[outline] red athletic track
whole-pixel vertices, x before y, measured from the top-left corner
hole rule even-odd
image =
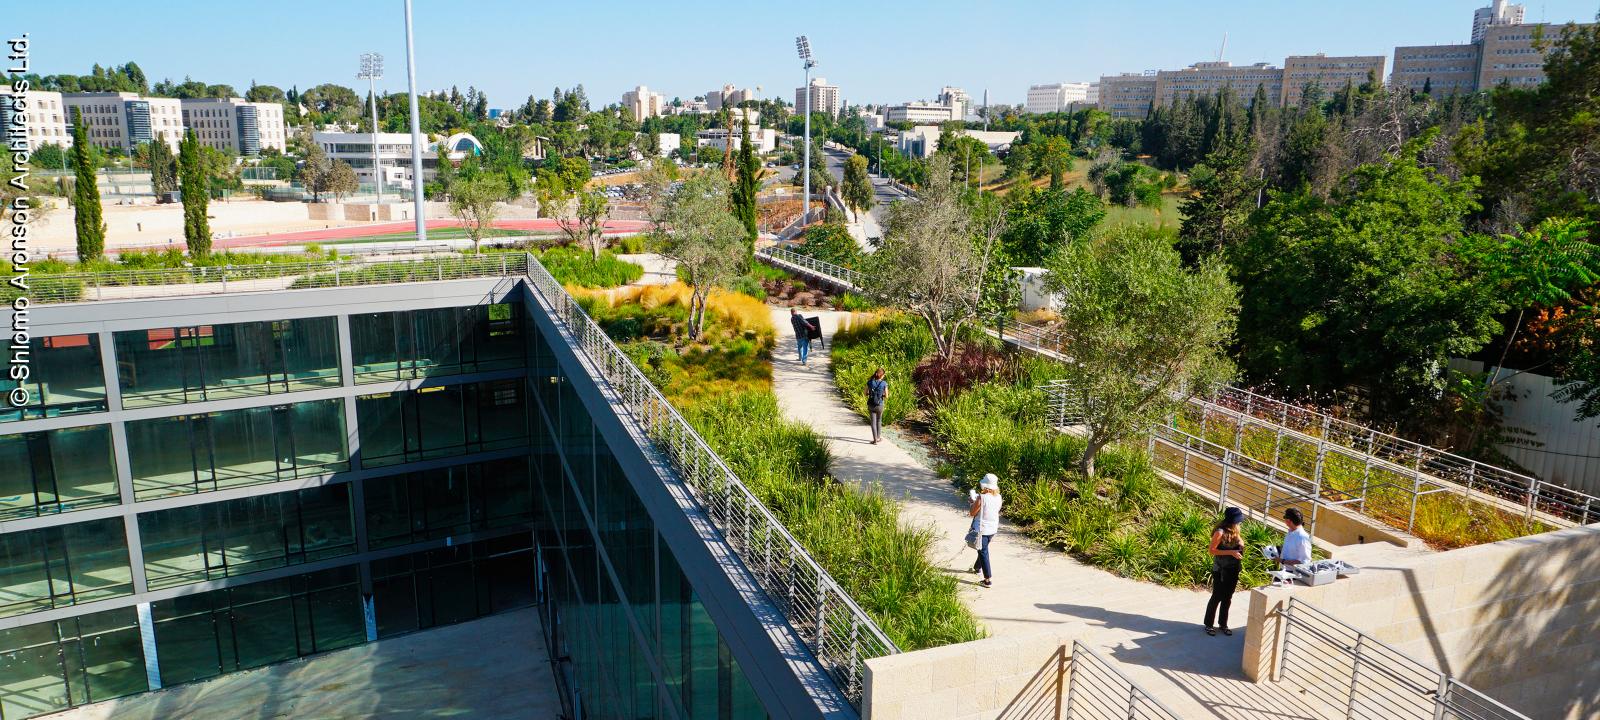
[[[213,245],[215,249],[232,249],[246,247],[268,247],[334,240],[346,240],[414,231],[414,221],[400,221],[387,223],[226,238],[218,238]],[[560,229],[555,219],[529,219],[525,220],[503,220],[492,223],[494,228],[537,232],[556,232]],[[605,231],[609,233],[629,233],[642,231],[649,226],[645,221],[612,220],[605,223]],[[429,229],[458,227],[463,224],[453,219],[428,220],[426,224]],[[137,247],[137,249],[164,249],[166,244]],[[117,248],[121,250],[136,248]]]

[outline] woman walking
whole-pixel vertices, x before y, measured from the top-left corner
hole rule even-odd
[[[991,540],[998,530],[998,518],[1003,501],[998,488],[997,476],[991,473],[984,475],[980,485],[980,491],[971,495],[970,517],[977,518],[976,527],[979,537],[976,560],[971,572],[976,573],[981,571],[984,577],[981,584],[984,588],[992,587],[992,570],[989,552]]]
[[[878,367],[866,384],[866,392],[867,406],[869,413],[872,437],[871,444],[878,444],[881,437],[881,420],[884,407],[889,391],[889,385],[885,378],[886,373],[883,367]]]
[[[1205,632],[1213,637],[1219,628],[1224,635],[1232,636],[1232,632],[1228,625],[1228,616],[1232,598],[1236,590],[1241,569],[1244,546],[1240,533],[1243,514],[1238,507],[1228,507],[1212,535],[1208,551],[1213,558],[1212,581],[1212,593],[1208,602],[1204,618]]]

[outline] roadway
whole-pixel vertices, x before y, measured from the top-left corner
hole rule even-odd
[[[868,214],[870,218],[862,218],[868,237],[881,237],[881,228],[889,207],[894,203],[909,197],[894,187],[888,178],[868,175],[873,187],[874,203]],[[845,164],[854,153],[831,149],[823,151],[829,172],[842,184]]]

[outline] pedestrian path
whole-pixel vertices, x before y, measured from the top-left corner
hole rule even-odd
[[[1005,523],[990,548],[995,587],[983,589],[969,571],[975,554],[961,543],[970,522],[964,494],[917,460],[912,443],[887,430],[882,444],[870,444],[870,428],[837,394],[829,367],[830,349],[813,344],[809,367],[798,364],[786,308],[771,308],[780,339],[774,360],[774,389],[787,418],[807,422],[828,440],[833,456],[832,472],[839,480],[863,485],[875,483],[902,502],[902,523],[933,528],[936,538],[932,560],[936,567],[958,575],[964,599],[992,636],[1029,633],[1049,624],[1080,621],[1090,630],[1084,641],[1118,662],[1121,669],[1184,717],[1271,720],[1326,717],[1298,695],[1275,684],[1253,684],[1244,678],[1241,668],[1247,595],[1236,595],[1230,620],[1236,631],[1233,636],[1205,636],[1200,623],[1208,594],[1127,579],[1079,562],[1063,552],[1042,547]],[[825,338],[832,337],[844,312],[816,311],[805,314],[820,316]],[[892,392],[908,392],[908,378],[891,378]]]

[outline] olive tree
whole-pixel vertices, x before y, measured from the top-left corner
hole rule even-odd
[[[676,261],[681,275],[692,291],[687,335],[692,339],[698,338],[704,326],[708,297],[711,290],[738,275],[745,263],[746,237],[744,225],[730,209],[730,185],[721,173],[707,172],[690,178],[672,194],[666,204],[665,216],[667,231],[662,255]]]
[[[1070,243],[1053,261],[1046,277],[1046,288],[1061,299],[1061,324],[1068,341],[1065,376],[1082,407],[1089,438],[1078,468],[1088,477],[1094,474],[1096,454],[1104,447],[1138,433],[1162,419],[1193,394],[1203,393],[1232,377],[1233,366],[1227,355],[1238,310],[1237,292],[1220,260],[1206,259],[1194,270],[1185,269],[1170,233],[1151,227],[1130,225],[1117,227],[1090,241]]]
[[[925,320],[940,355],[947,359],[954,353],[962,328],[978,314],[981,289],[1002,227],[976,221],[962,196],[963,187],[952,178],[952,168],[948,157],[936,156],[927,163],[927,181],[919,191],[919,201],[897,203],[890,208],[881,245],[872,256],[865,289],[870,294]]]

